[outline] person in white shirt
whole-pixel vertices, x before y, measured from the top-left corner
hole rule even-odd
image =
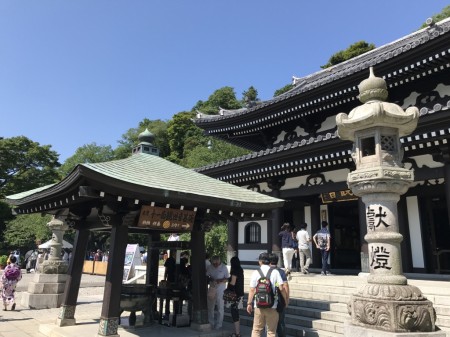
[[[259,278],[261,277],[257,269],[252,274],[250,282],[250,287],[247,304],[247,312],[251,315],[254,310],[254,317],[251,337],[260,337],[260,336],[267,325],[267,337],[275,337],[279,318],[279,314],[277,310],[278,301],[276,298],[273,305],[271,308],[259,308],[256,306],[256,302],[253,304],[256,292],[256,288]],[[277,269],[273,269],[270,275],[270,280],[274,294],[277,294],[277,286],[286,303],[287,303],[286,291],[284,286],[284,282],[280,274]],[[270,268],[269,261],[269,253],[261,253],[259,256],[259,260],[260,268],[264,276],[267,274]]]
[[[221,329],[222,327],[224,316],[224,306],[223,293],[226,287],[226,284],[230,276],[227,267],[221,261],[219,256],[213,256],[211,259],[211,265],[206,269],[206,274],[209,278],[209,286],[207,298],[208,318],[209,322],[214,329]],[[218,314],[215,320],[214,310],[217,305]]]
[[[306,223],[302,223],[301,225],[300,223],[300,229],[297,233],[296,237],[297,237],[299,251],[300,257],[300,265],[301,271],[303,274],[307,274],[310,272],[308,271],[311,261],[311,254],[310,245],[311,239],[308,232],[306,231],[307,225]]]

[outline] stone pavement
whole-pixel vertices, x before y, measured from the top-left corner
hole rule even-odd
[[[32,278],[33,274],[28,274],[24,273],[23,278],[18,284],[17,288],[16,303],[16,311],[9,311],[0,310],[0,337],[93,337],[97,335],[102,304],[103,294],[104,276],[99,276],[83,274],[81,284],[75,316],[77,325],[69,327],[58,327],[54,324],[59,312],[59,308],[45,309],[32,309],[21,307],[20,302],[21,293],[27,289],[27,284]],[[143,328],[124,328],[120,327],[118,332],[121,337],[157,336],[162,337],[192,337],[196,336],[207,337],[222,337],[229,336],[232,331],[232,324],[225,322],[222,330],[216,330],[209,332],[200,332],[190,328],[183,328],[169,327],[155,323],[151,326]],[[250,336],[251,332],[250,327],[242,327],[242,336]]]

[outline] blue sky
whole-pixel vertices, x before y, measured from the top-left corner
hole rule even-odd
[[[293,75],[299,77],[319,71],[331,55],[357,41],[364,40],[379,46],[389,43],[414,31],[429,17],[440,12],[448,3],[441,0],[379,0],[375,2],[350,0],[281,1],[265,0],[122,0],[1,0],[0,5],[0,137],[25,136],[43,145],[50,145],[59,154],[61,163],[73,154],[78,147],[93,142],[115,148],[123,133],[136,126],[145,118],[168,120],[176,113],[191,109],[198,100],[206,100],[215,90],[225,86],[232,86],[240,100],[243,91],[253,85],[258,91],[260,100],[272,99],[274,91],[289,83]]]

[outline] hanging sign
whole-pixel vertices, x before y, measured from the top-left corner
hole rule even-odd
[[[183,210],[159,207],[147,206],[142,206],[140,216],[138,222],[138,227],[142,227],[171,232],[176,232],[191,231],[192,229],[196,214],[196,211]]]
[[[356,200],[359,198],[353,194],[351,190],[347,189],[349,190],[335,191],[321,194],[321,198],[323,203],[339,202],[346,201]]]

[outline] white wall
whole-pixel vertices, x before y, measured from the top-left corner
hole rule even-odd
[[[247,221],[239,222],[238,227],[238,243],[240,244],[244,244],[245,242],[245,227],[248,223],[253,222],[254,222],[258,223],[261,227],[261,243],[263,244],[267,244],[268,242],[268,232],[267,234],[268,228],[267,230],[268,225],[267,220],[257,220],[253,221]],[[241,254],[242,249],[239,253],[240,256]],[[260,255],[258,254],[257,258]]]
[[[412,256],[413,268],[424,268],[424,256],[422,242],[422,237],[420,227],[420,222],[418,204],[418,200],[417,196],[406,197],[408,218],[409,226],[410,238],[411,250]]]

